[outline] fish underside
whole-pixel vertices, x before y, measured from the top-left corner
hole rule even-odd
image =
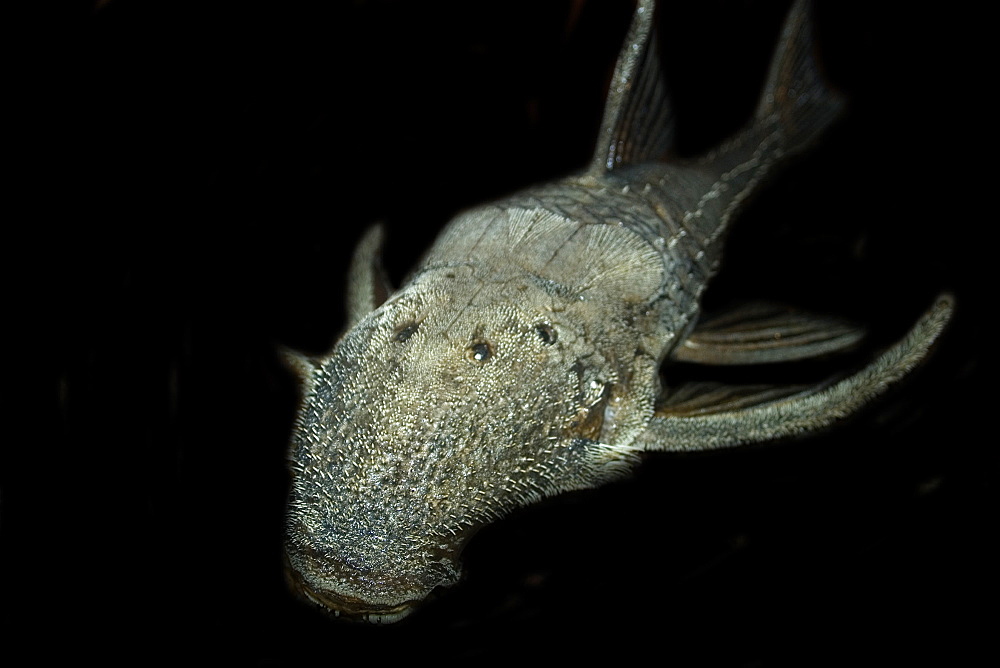
[[[837,117],[843,102],[824,84],[814,60],[809,5],[796,1],[786,20],[758,106],[746,128],[700,159],[668,161],[674,127],[653,38],[653,2],[639,2],[614,73],[594,156],[584,171],[464,212],[450,222],[399,291],[389,290],[378,264],[382,232],[376,225],[361,239],[349,271],[348,329],[329,354],[315,359],[288,352],[287,359],[302,380],[302,399],[289,451],[292,480],[287,512],[286,565],[293,590],[339,617],[385,623],[405,617],[434,590],[458,581],[461,550],[476,530],[513,510],[562,492],[592,488],[631,470],[643,452],[708,450],[791,437],[827,428],[872,401],[924,359],[952,316],[952,298],[940,295],[905,337],[851,376],[812,385],[742,385],[671,381],[670,362],[717,366],[783,364],[846,352],[862,339],[863,330],[845,320],[756,303],[708,319],[700,314],[700,298],[720,263],[725,232],[741,204],[777,166],[812,143]]]

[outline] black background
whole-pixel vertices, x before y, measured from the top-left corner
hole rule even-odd
[[[436,660],[517,661],[654,657],[672,665],[813,665],[857,659],[942,664],[976,654],[995,627],[997,454],[986,425],[984,292],[993,286],[986,183],[976,157],[988,154],[974,15],[897,3],[820,3],[816,15],[828,77],[851,98],[850,111],[819,148],[787,170],[754,200],[730,237],[729,256],[706,302],[762,297],[853,317],[871,326],[873,347],[897,339],[940,289],[957,295],[959,314],[934,359],[906,386],[841,430],[807,441],[700,456],[652,456],[631,480],[531,508],[481,532],[466,551],[466,580],[402,624],[387,629],[334,623],[289,596],[281,572],[284,452],[296,399],[294,384],[277,359],[277,345],[319,354],[333,344],[343,321],[343,277],[354,241],[376,219],[389,225],[385,261],[398,282],[450,215],[465,207],[580,167],[590,155],[608,75],[630,16],[629,3],[153,2],[113,0],[96,9],[89,3],[55,5],[12,31],[27,38],[8,60],[14,171],[8,227],[8,288],[14,374],[0,482],[4,651],[137,662],[210,660],[265,665]],[[663,55],[677,108],[681,152],[696,154],[738,129],[752,110],[787,2],[664,2],[659,17]]]

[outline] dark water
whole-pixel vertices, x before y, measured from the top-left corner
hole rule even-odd
[[[388,629],[335,624],[290,598],[282,581],[280,549],[286,478],[283,459],[296,393],[274,352],[277,344],[317,353],[332,343],[343,319],[343,277],[354,240],[375,219],[389,223],[386,263],[399,279],[450,214],[465,206],[574,169],[587,160],[600,115],[603,87],[629,17],[618,3],[437,3],[431,9],[403,2],[115,2],[96,12],[68,4],[31,25],[13,68],[18,177],[12,190],[28,204],[9,219],[11,322],[17,398],[7,404],[15,435],[4,443],[0,505],[4,650],[37,657],[303,666],[350,662],[656,659],[670,665],[771,666],[869,660],[953,665],[982,647],[997,619],[972,611],[997,597],[995,530],[997,456],[988,427],[986,299],[993,248],[980,239],[989,199],[967,150],[986,152],[969,16],[856,2],[819,5],[820,36],[830,77],[852,100],[851,112],[820,147],[758,196],[732,235],[728,264],[707,298],[766,297],[871,322],[873,345],[897,339],[940,288],[955,292],[961,312],[935,359],[909,385],[843,430],[801,443],[690,457],[654,457],[629,481],[534,508],[482,532],[466,551],[467,580],[403,624]],[[697,152],[737,129],[751,111],[786,3],[663,3],[662,46],[677,101],[682,151]]]

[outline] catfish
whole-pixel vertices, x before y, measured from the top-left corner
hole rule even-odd
[[[615,68],[593,157],[582,171],[466,211],[449,223],[399,290],[391,289],[379,265],[383,229],[376,225],[362,237],[349,267],[348,328],[329,354],[317,358],[286,351],[286,358],[301,380],[302,397],[289,450],[291,486],[287,510],[286,569],[293,590],[337,617],[379,623],[395,622],[411,613],[435,590],[459,581],[461,551],[479,528],[547,497],[598,486],[632,471],[644,453],[710,450],[800,436],[829,428],[869,404],[924,360],[950,320],[954,306],[950,294],[940,295],[903,338],[851,375],[807,385],[731,385],[671,378],[672,363],[759,368],[832,356],[855,348],[865,332],[846,320],[762,303],[745,305],[711,318],[702,314],[702,296],[721,263],[726,233],[743,204],[785,161],[809,147],[839,117],[845,101],[825,83],[814,54],[810,5],[798,0],[789,12],[753,118],[738,134],[697,159],[672,159],[675,122],[657,53],[653,1],[639,1]]]

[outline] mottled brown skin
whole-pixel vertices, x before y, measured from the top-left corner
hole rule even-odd
[[[595,160],[585,172],[464,213],[449,224],[403,288],[381,303],[376,258],[380,232],[376,229],[361,244],[351,273],[350,328],[328,356],[313,360],[291,355],[305,388],[290,452],[292,478],[286,551],[291,584],[300,594],[340,616],[389,623],[406,615],[433,590],[458,580],[460,551],[477,529],[514,509],[565,491],[593,487],[630,469],[642,451],[716,448],[798,434],[826,427],[881,393],[923,358],[951,315],[950,301],[942,298],[907,338],[861,372],[838,383],[807,388],[701,388],[661,386],[660,369],[672,357],[713,364],[774,362],[831,353],[859,338],[828,319],[772,318],[767,325],[785,336],[779,345],[752,325],[699,334],[696,328],[701,294],[720,263],[724,232],[743,201],[783,158],[807,146],[835,117],[840,103],[824,89],[809,55],[807,7],[801,2],[793,9],[758,110],[748,128],[705,158],[688,164],[655,161],[670,136],[669,114],[644,116],[663,93],[640,83],[659,78],[650,41],[652,5],[640,5],[616,73]],[[637,134],[656,150],[633,146]]]

